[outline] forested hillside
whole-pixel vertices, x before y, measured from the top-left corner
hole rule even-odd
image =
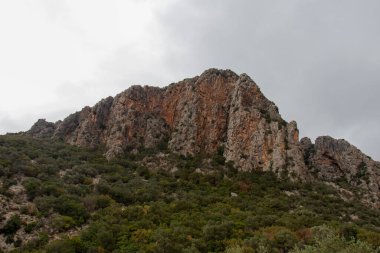
[[[137,152],[129,152],[124,157],[108,161],[104,158],[104,148],[88,149],[75,147],[53,139],[36,139],[19,135],[0,136],[0,246],[3,251],[22,252],[172,252],[346,252],[354,253],[377,252],[375,248],[380,246],[380,211],[363,205],[355,196],[346,196],[327,183],[303,183],[289,180],[288,176],[280,177],[271,172],[239,172],[231,162],[225,162],[222,146],[213,154],[205,156],[183,156],[174,154],[167,149],[167,144],[163,142],[154,149],[141,149]]]

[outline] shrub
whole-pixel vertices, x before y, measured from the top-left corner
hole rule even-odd
[[[111,198],[107,195],[99,195],[98,197],[97,195],[96,202],[96,208],[99,209],[103,209],[111,205],[112,201],[113,201],[112,198]]]
[[[83,204],[76,198],[68,196],[63,195],[56,199],[56,200],[54,204],[54,210],[55,210],[62,215],[68,216],[72,218],[79,224],[81,224],[85,222],[89,216],[89,215]]]
[[[29,200],[33,200],[36,197],[40,195],[41,188],[41,184],[40,180],[32,178],[28,179],[23,182],[23,186],[25,187],[27,195]]]
[[[31,233],[37,226],[37,222],[29,222],[31,223],[27,223],[24,229],[25,232],[27,233]]]
[[[15,234],[21,227],[21,220],[19,215],[14,215],[10,218],[9,218],[4,226],[1,230],[2,233],[7,236],[11,236]]]
[[[65,240],[57,240],[52,242],[48,245],[46,247],[46,253],[76,253],[75,246],[73,242],[67,239]]]
[[[59,232],[62,232],[67,230],[75,226],[75,222],[74,219],[68,216],[59,215],[55,215],[51,220],[52,228]]]
[[[273,242],[275,247],[283,252],[287,252],[291,249],[292,249],[295,244],[297,243],[297,239],[294,233],[288,230],[286,230],[284,229],[275,234]]]
[[[311,245],[307,245],[302,248],[296,247],[290,253],[333,253],[331,252],[338,253],[375,253],[378,251],[368,244],[359,240],[356,241],[352,240],[347,240],[343,237],[341,237],[325,226],[320,227],[313,228],[314,236],[313,241]]]
[[[216,153],[212,158],[212,165],[214,166],[223,165],[225,164],[225,160],[226,160],[224,156],[224,146],[220,146],[220,148],[219,146]]]

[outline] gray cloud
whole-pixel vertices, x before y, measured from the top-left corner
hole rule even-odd
[[[136,83],[161,86],[199,74],[206,69],[212,67],[231,69],[238,73],[247,73],[258,83],[265,95],[276,103],[285,120],[297,120],[302,135],[314,138],[320,135],[330,135],[337,138],[345,138],[371,156],[380,161],[380,99],[380,77],[378,73],[380,68],[380,15],[380,2],[376,0],[359,1],[355,0],[340,1],[336,0],[235,0],[188,0],[184,1],[174,0],[165,2],[165,8],[157,8],[152,18],[154,22],[147,27],[142,40],[143,46],[136,44],[127,44],[113,48],[104,60],[98,63],[94,76],[85,81],[61,85],[57,90],[60,105],[54,110],[53,103],[45,107],[50,109],[43,114],[44,108],[38,108],[38,112],[28,116],[28,121],[14,120],[4,117],[0,118],[1,132],[5,129],[25,127],[30,118],[40,116],[55,120],[62,118],[85,104],[93,104],[101,97],[115,94]],[[57,20],[70,20],[68,27],[77,27],[75,20],[70,17],[70,8],[48,4],[48,15]],[[119,23],[114,25],[123,28],[123,24]]]
[[[8,129],[16,129],[20,127],[20,122],[18,122],[10,116],[2,112],[0,118],[0,132],[7,132]]]
[[[331,135],[337,138],[345,138],[375,158],[380,159],[380,132],[377,128],[380,124],[380,77],[378,73],[380,66],[380,30],[379,1],[306,1],[302,0],[282,1],[278,0],[262,1],[198,1],[180,1],[165,13],[161,13],[161,23],[170,49],[165,63],[174,73],[183,75],[197,73],[208,67],[230,68],[238,72],[246,72],[259,84],[265,94],[277,104],[286,120],[297,120],[302,135],[314,138],[320,135]]]

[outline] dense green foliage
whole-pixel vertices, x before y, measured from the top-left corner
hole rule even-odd
[[[20,229],[21,225],[21,221],[19,216],[17,215],[13,215],[13,216],[9,218],[1,230],[1,234],[2,233],[7,236],[9,235],[13,235]]]
[[[15,135],[0,137],[0,175],[3,182],[0,193],[11,198],[13,193],[9,190],[12,185],[22,184],[26,190],[27,198],[35,208],[24,208],[24,212],[35,217],[48,217],[48,227],[61,236],[61,240],[50,241],[43,224],[21,222],[19,217],[13,217],[6,222],[0,232],[12,239],[10,243],[17,241],[17,231],[22,229],[27,233],[37,233],[38,237],[22,244],[15,252],[186,252],[290,252],[298,253],[323,252],[330,248],[339,248],[340,252],[376,252],[374,248],[380,246],[380,212],[361,205],[358,201],[343,201],[334,189],[322,183],[306,184],[291,182],[285,179],[280,180],[271,172],[239,172],[229,163],[225,163],[220,149],[206,166],[202,157],[185,157],[169,154],[165,158],[171,166],[179,170],[165,170],[147,166],[141,160],[154,156],[159,150],[143,150],[137,155],[130,155],[122,159],[108,162],[104,159],[101,150],[86,150],[50,140],[37,140]],[[213,166],[210,170],[198,171],[201,167]],[[65,238],[65,232],[74,230],[74,234]]]

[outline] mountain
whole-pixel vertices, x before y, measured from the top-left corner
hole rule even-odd
[[[378,253],[380,245],[380,210],[363,205],[355,195],[348,198],[332,185],[316,181],[304,182],[281,177],[270,171],[239,171],[230,163],[226,162],[221,150],[211,156],[187,156],[175,154],[163,146],[153,149],[141,149],[138,153],[126,152],[124,156],[107,161],[104,156],[105,147],[90,149],[67,144],[60,140],[48,138],[35,138],[16,134],[0,136],[0,252],[24,253],[83,253],[96,252],[109,253],[128,252],[171,253],[206,252],[301,253],[322,252]]]
[[[380,248],[379,164],[346,141],[325,136],[317,138],[314,144],[308,137],[300,140],[296,122],[287,122],[282,118],[276,105],[264,96],[257,85],[246,74],[238,75],[229,70],[209,69],[199,76],[181,81],[163,88],[134,86],[115,96],[104,99],[92,107],[86,107],[62,120],[54,123],[40,119],[26,132],[0,136],[0,252],[56,253],[123,252],[180,253],[218,252],[289,253],[331,252],[376,253]]]
[[[241,171],[272,171],[279,176],[307,182],[319,180],[329,183],[341,191],[342,196],[349,198],[356,196],[368,205],[380,208],[380,163],[373,160],[345,140],[337,140],[327,136],[318,137],[314,144],[306,137],[300,141],[296,122],[286,122],[279,113],[278,107],[264,96],[255,82],[246,74],[238,75],[229,70],[210,69],[199,75],[162,88],[146,86],[133,86],[114,97],[105,98],[92,107],[86,107],[61,121],[52,123],[41,120],[37,121],[27,133],[28,136],[56,138],[77,146],[94,148],[104,146],[106,159],[111,160],[129,153],[137,153],[141,150],[166,145],[171,152],[188,156],[200,155],[209,156],[221,151],[224,158]]]

